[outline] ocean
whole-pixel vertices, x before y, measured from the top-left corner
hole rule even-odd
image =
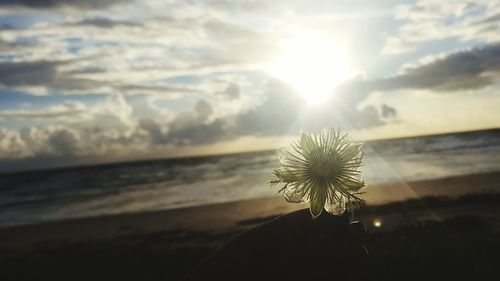
[[[277,159],[275,151],[260,152],[190,158],[158,160],[61,169],[6,174],[0,175],[0,226],[30,224],[74,218],[170,209],[247,199],[274,196],[278,188],[271,188],[268,183],[273,168],[277,166]],[[364,149],[365,160],[362,170],[365,181],[368,185],[405,181],[421,180],[496,171],[500,171],[500,130],[482,131],[365,142]]]

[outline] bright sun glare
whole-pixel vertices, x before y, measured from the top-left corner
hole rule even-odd
[[[289,85],[303,97],[309,105],[319,104],[325,101],[332,93],[337,86],[342,82],[353,76],[354,71],[350,62],[347,49],[341,42],[337,42],[329,39],[319,34],[311,32],[299,32],[290,38],[282,42],[279,53],[269,62],[265,66],[266,71],[273,76],[281,80]]]

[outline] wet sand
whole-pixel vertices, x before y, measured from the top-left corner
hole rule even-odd
[[[49,278],[53,280],[117,280],[176,280],[216,249],[241,232],[283,214],[307,207],[299,204],[289,204],[278,196],[273,198],[267,198],[146,213],[116,215],[104,217],[78,219],[34,225],[0,228],[0,269],[7,278],[1,280],[37,280]],[[426,242],[433,249],[439,249],[433,239],[446,238],[446,233],[460,237],[462,232],[466,233],[463,239],[477,243],[490,243],[486,247],[492,251],[500,249],[498,232],[500,221],[500,173],[488,173],[433,180],[370,186],[366,195],[367,205],[355,214],[355,219],[363,221],[371,234],[368,243],[374,256],[385,254],[384,259],[398,261],[397,257],[406,250],[408,241],[415,239],[412,244],[424,243],[421,249],[426,249]],[[386,280],[404,276],[405,264],[401,264],[392,276],[387,276]],[[488,268],[488,263],[483,261],[481,271],[488,275],[496,270]],[[413,234],[423,230],[428,236],[425,241]],[[441,254],[454,256],[458,254],[445,248]],[[373,226],[374,219],[382,223],[380,229]],[[490,258],[489,250],[481,251],[485,258]],[[467,277],[463,272],[457,277]],[[474,250],[482,245],[473,245]]]

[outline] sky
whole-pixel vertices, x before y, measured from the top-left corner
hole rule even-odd
[[[500,126],[500,1],[487,0],[459,1],[357,1],[259,1],[191,0],[187,1],[133,0],[0,0],[0,171],[7,171],[110,162],[273,149],[284,145],[302,131],[314,132],[327,127],[344,128],[357,140],[377,139],[493,128]]]

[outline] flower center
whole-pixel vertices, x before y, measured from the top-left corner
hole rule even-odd
[[[329,178],[333,176],[337,173],[338,169],[338,165],[334,159],[321,159],[312,165],[312,170],[316,177],[317,176],[323,178]]]

